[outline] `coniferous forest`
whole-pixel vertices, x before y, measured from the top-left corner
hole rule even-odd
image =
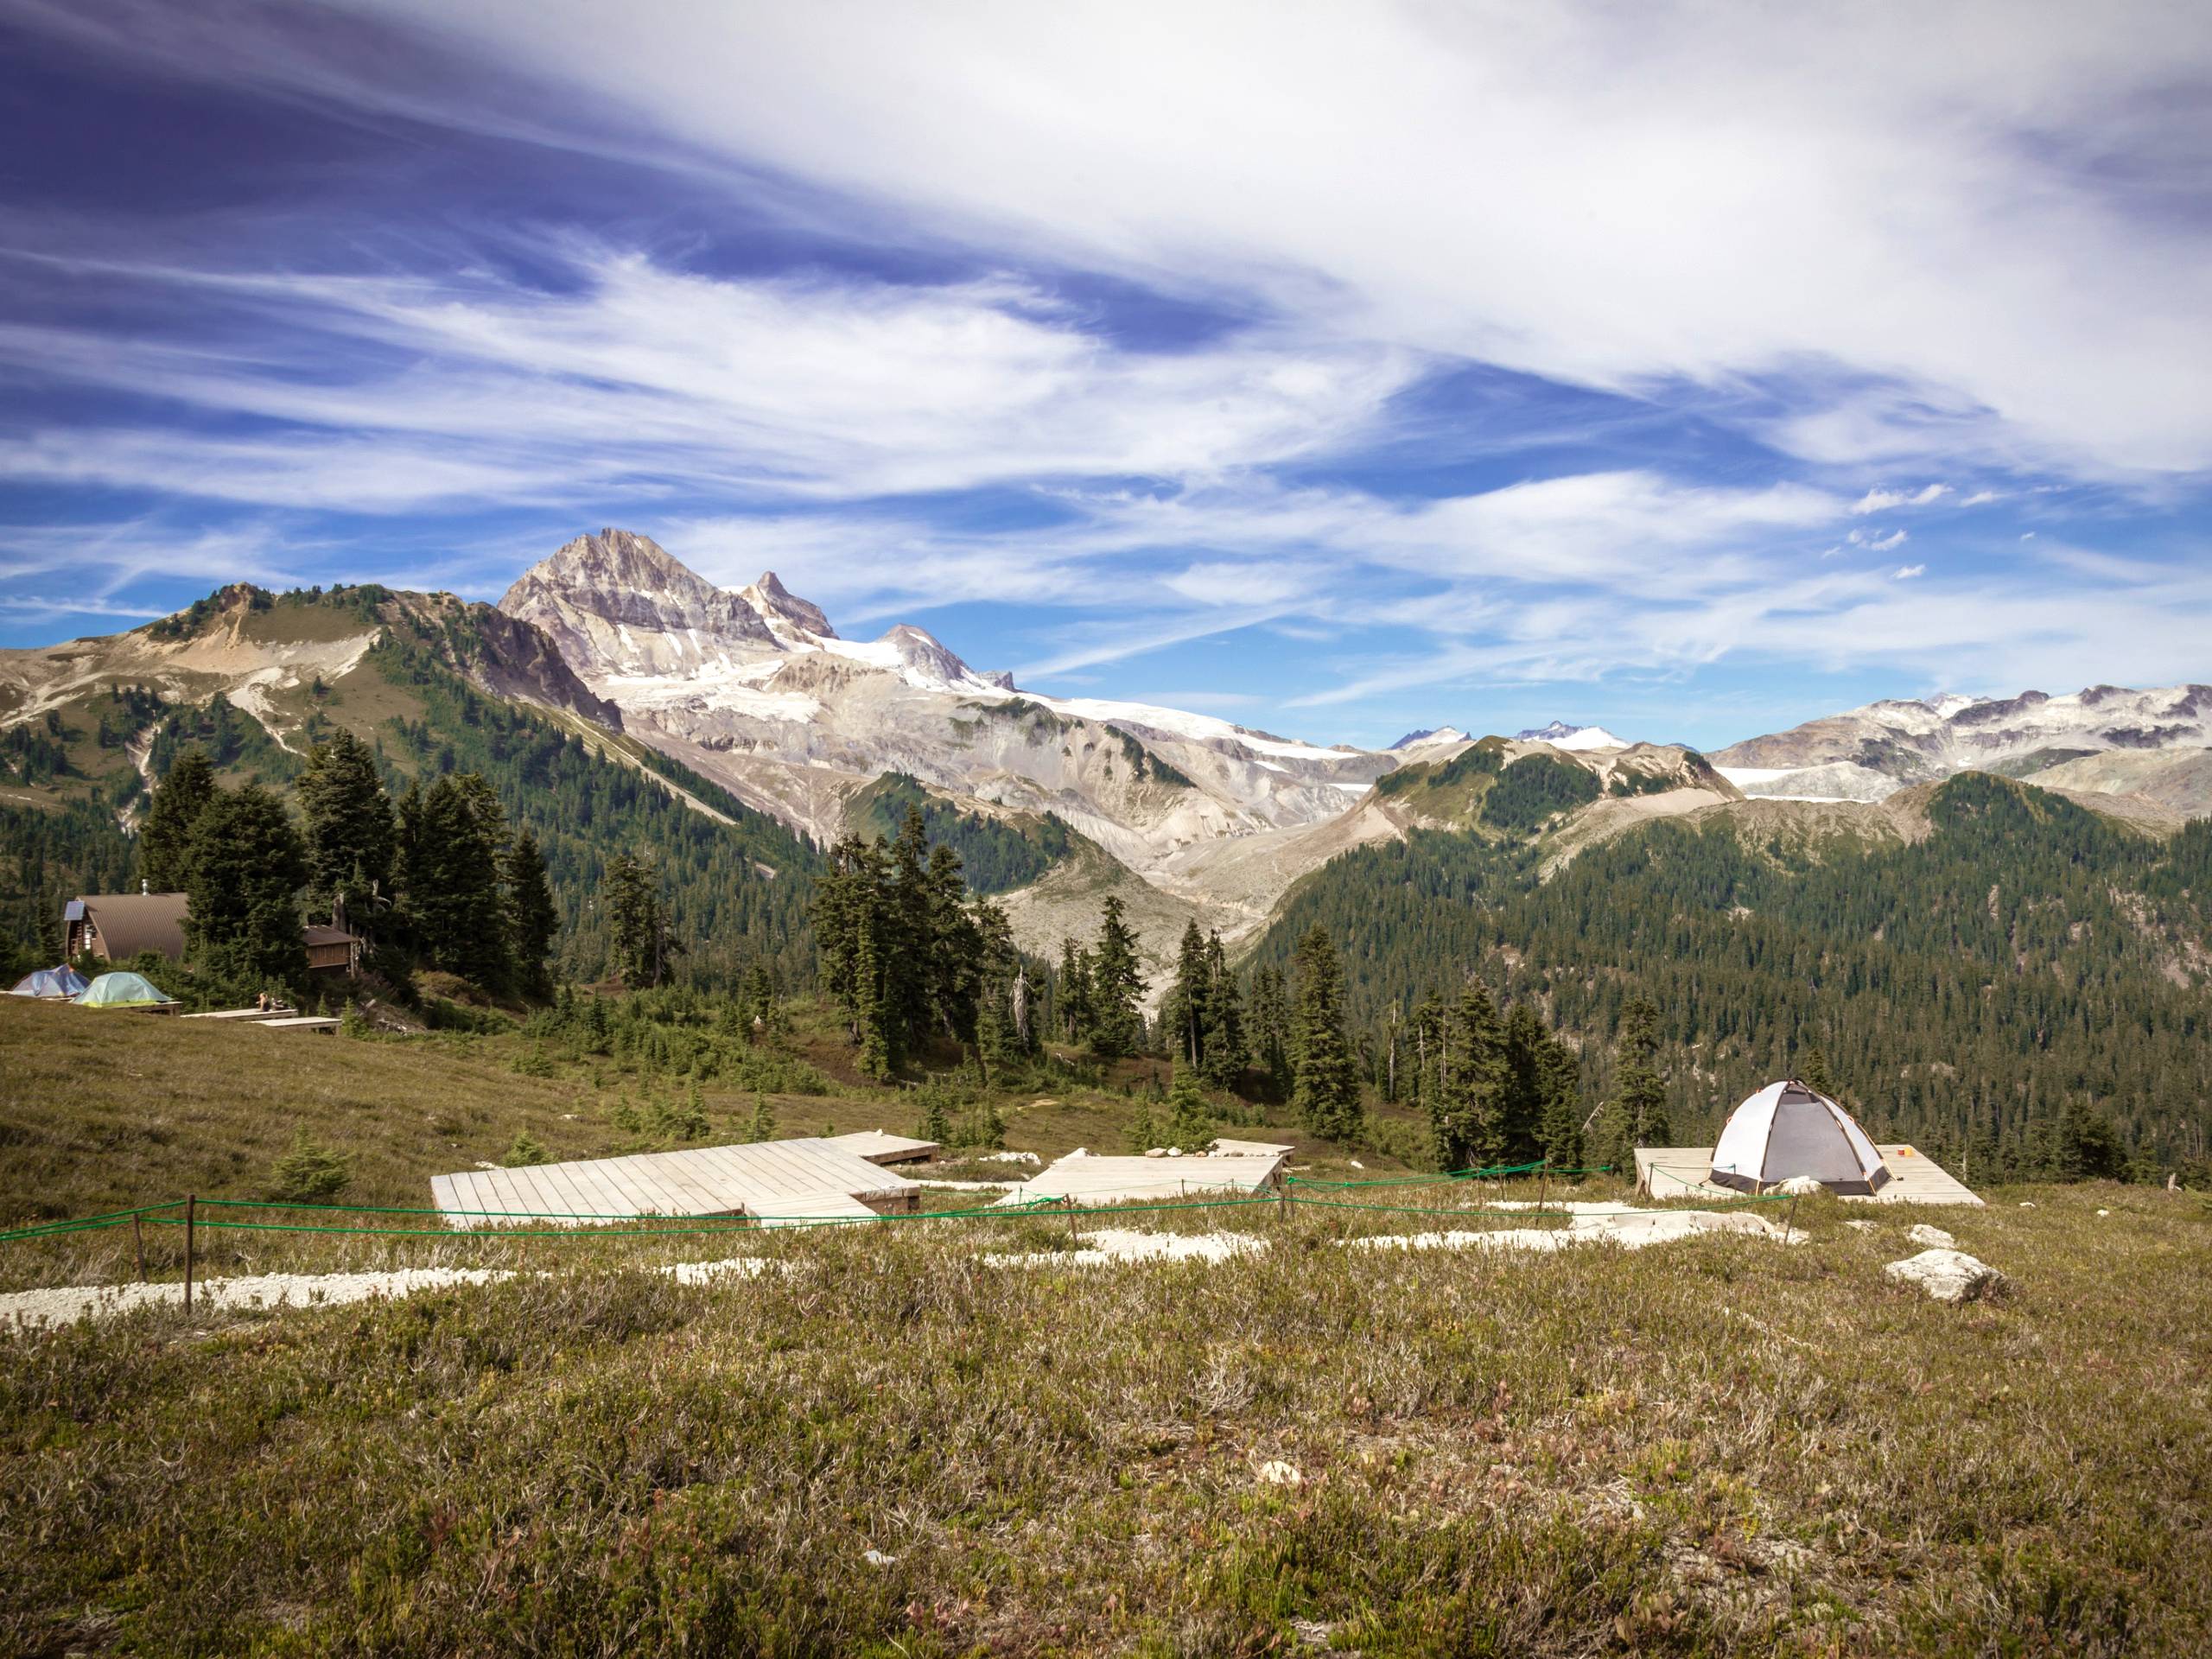
[[[1392,1040],[1434,990],[1477,978],[1510,1007],[1530,1005],[1581,1047],[1584,1096],[1593,1106],[1621,1094],[1614,1055],[1637,997],[1649,997],[1673,1134],[1685,1145],[1710,1140],[1728,1110],[1764,1082],[1821,1067],[1877,1138],[1913,1141],[1974,1179],[2202,1166],[2212,1083],[2212,1007],[2184,971],[2212,934],[2212,823],[2197,821],[2168,841],[2140,835],[2048,792],[1970,772],[1934,791],[1926,836],[1901,843],[1750,837],[1736,824],[1656,823],[1585,852],[1545,881],[1532,849],[1436,831],[1344,855],[1295,890],[1252,959],[1282,966],[1317,925],[1345,948],[1348,1002],[1372,1077]]]

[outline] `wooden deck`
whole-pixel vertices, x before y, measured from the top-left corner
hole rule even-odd
[[[1173,1158],[1071,1154],[1012,1188],[999,1204],[1010,1206],[1033,1203],[1039,1198],[1067,1199],[1081,1206],[1147,1199],[1164,1201],[1198,1194],[1251,1195],[1269,1185],[1284,1163],[1287,1153],[1272,1149],[1262,1155],[1198,1155]]]
[[[265,1023],[297,1015],[297,1008],[284,1007],[272,1009],[242,1008],[210,1011],[182,1015],[185,1020],[204,1020],[238,1022]]]
[[[1873,1195],[1844,1195],[1848,1202],[1892,1203],[1981,1206],[1985,1202],[1915,1147],[1904,1143],[1876,1143],[1891,1178]],[[1656,1198],[1694,1198],[1721,1200],[1744,1198],[1746,1194],[1711,1182],[1712,1149],[1708,1147],[1681,1148],[1638,1148],[1636,1153],[1638,1188]]]
[[[798,1140],[696,1148],[513,1168],[467,1171],[432,1178],[433,1201],[455,1228],[526,1224],[528,1218],[550,1217],[602,1224],[640,1217],[752,1217],[766,1224],[836,1217],[855,1218],[914,1206],[921,1189],[830,1141]]]
[[[300,1032],[312,1032],[325,1034],[334,1033],[340,1028],[341,1021],[337,1017],[320,1016],[292,1016],[264,1019],[255,1023],[257,1028]]]
[[[842,1147],[871,1163],[881,1166],[929,1160],[941,1150],[938,1143],[894,1135],[884,1130],[870,1129],[828,1137],[828,1144]]]

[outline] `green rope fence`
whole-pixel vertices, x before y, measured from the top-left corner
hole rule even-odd
[[[1057,1197],[1041,1197],[1021,1204],[859,1216],[717,1218],[714,1224],[625,1227],[602,1224],[673,1220],[648,1214],[453,1210],[424,1207],[319,1205],[292,1201],[196,1198],[194,1210],[303,1212],[320,1217],[446,1217],[516,1223],[549,1222],[555,1226],[404,1227],[213,1218],[197,1213],[188,1224],[184,1199],[80,1217],[61,1219],[0,1231],[0,1244],[60,1237],[137,1224],[208,1230],[447,1239],[505,1239],[522,1241],[747,1234],[791,1229],[932,1221],[1113,1217],[1176,1211],[1198,1211],[1269,1205],[1436,1217],[1468,1216],[1465,1207],[1421,1207],[1300,1195],[1298,1187],[1351,1193],[1380,1188],[1396,1190],[1535,1174],[1565,1177],[1611,1173],[1613,1166],[1557,1169],[1538,1163],[1458,1170],[1434,1176],[1379,1177],[1363,1180],[1331,1180],[1286,1175],[1281,1191],[1262,1196],[1209,1198],[1180,1198],[1170,1202],[1083,1206]],[[1789,1194],[1734,1194],[1725,1202],[1784,1203]],[[1692,1190],[1697,1185],[1669,1171],[1654,1169]]]

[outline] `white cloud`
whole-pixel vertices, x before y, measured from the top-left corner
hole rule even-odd
[[[1911,565],[1901,566],[1894,572],[1894,580],[1908,580],[1919,577],[1925,573],[1926,568],[1924,563]]]
[[[1941,483],[1931,483],[1911,493],[1879,487],[1871,489],[1851,507],[1853,514],[1865,515],[1901,506],[1918,506],[1930,505],[1949,493],[1949,486]]]
[[[1961,507],[1972,507],[1988,504],[2001,499],[1998,492],[1984,489],[1965,498],[1960,504]]]
[[[529,288],[478,273],[438,281],[104,268],[102,276],[251,306],[262,328],[251,354],[49,327],[0,327],[0,364],[176,401],[203,414],[293,423],[296,431],[248,439],[108,429],[36,431],[0,446],[0,475],[111,483],[277,505],[397,512],[438,501],[591,499],[618,485],[823,499],[944,490],[1059,475],[1141,475],[1186,479],[1289,460],[1351,442],[1418,370],[1408,353],[1378,346],[1300,345],[1262,327],[1188,352],[1119,350],[1031,286],[1004,281],[925,287],[789,277],[732,281],[687,274],[594,245],[559,242],[534,251],[563,269],[559,288]]]
[[[1320,335],[1381,339],[1603,387],[1788,379],[1773,435],[1821,459],[1953,449],[2128,475],[2212,465],[2212,332],[2203,327],[2201,273],[2212,261],[2212,226],[2171,207],[2195,186],[2192,128],[2148,118],[2212,77],[2212,21],[2203,10],[2135,0],[2092,10],[2058,3],[1808,9],[1433,6],[1285,9],[1253,0],[1157,12],[1124,3],[739,8],[702,0],[611,9],[583,0],[352,0],[356,8],[473,41],[505,64],[530,66],[665,143],[673,165],[710,155],[851,194],[909,233],[1064,258],[1191,290],[1252,296]]]

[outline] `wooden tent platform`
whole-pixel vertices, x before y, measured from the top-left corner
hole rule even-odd
[[[841,1147],[871,1163],[880,1166],[926,1161],[935,1157],[940,1149],[938,1143],[895,1135],[880,1129],[870,1129],[828,1137],[828,1144]]]
[[[1264,1154],[1211,1154],[1168,1158],[1069,1154],[1009,1191],[999,1204],[1009,1206],[1034,1203],[1040,1198],[1067,1199],[1080,1206],[1148,1199],[1160,1202],[1198,1194],[1252,1195],[1268,1185],[1285,1163],[1287,1150],[1271,1149]]]
[[[299,1032],[310,1032],[329,1034],[336,1033],[342,1024],[339,1018],[326,1016],[293,1016],[266,1019],[254,1023],[257,1028]]]
[[[265,1023],[297,1015],[297,1009],[288,1006],[270,1009],[245,1008],[216,1010],[181,1015],[184,1020],[201,1020],[236,1022]]]
[[[639,1217],[751,1217],[765,1224],[827,1218],[857,1218],[918,1207],[920,1188],[831,1141],[817,1139],[796,1140],[706,1147],[518,1167],[467,1171],[432,1178],[433,1202],[458,1229],[528,1224],[529,1218],[550,1217],[604,1224]]]
[[[1916,1147],[1905,1143],[1876,1143],[1892,1178],[1872,1196],[1846,1195],[1846,1201],[1982,1206],[1984,1201]],[[1635,1152],[1638,1189],[1656,1198],[1697,1198],[1720,1200],[1743,1198],[1744,1192],[1711,1182],[1712,1147],[1639,1148]]]

